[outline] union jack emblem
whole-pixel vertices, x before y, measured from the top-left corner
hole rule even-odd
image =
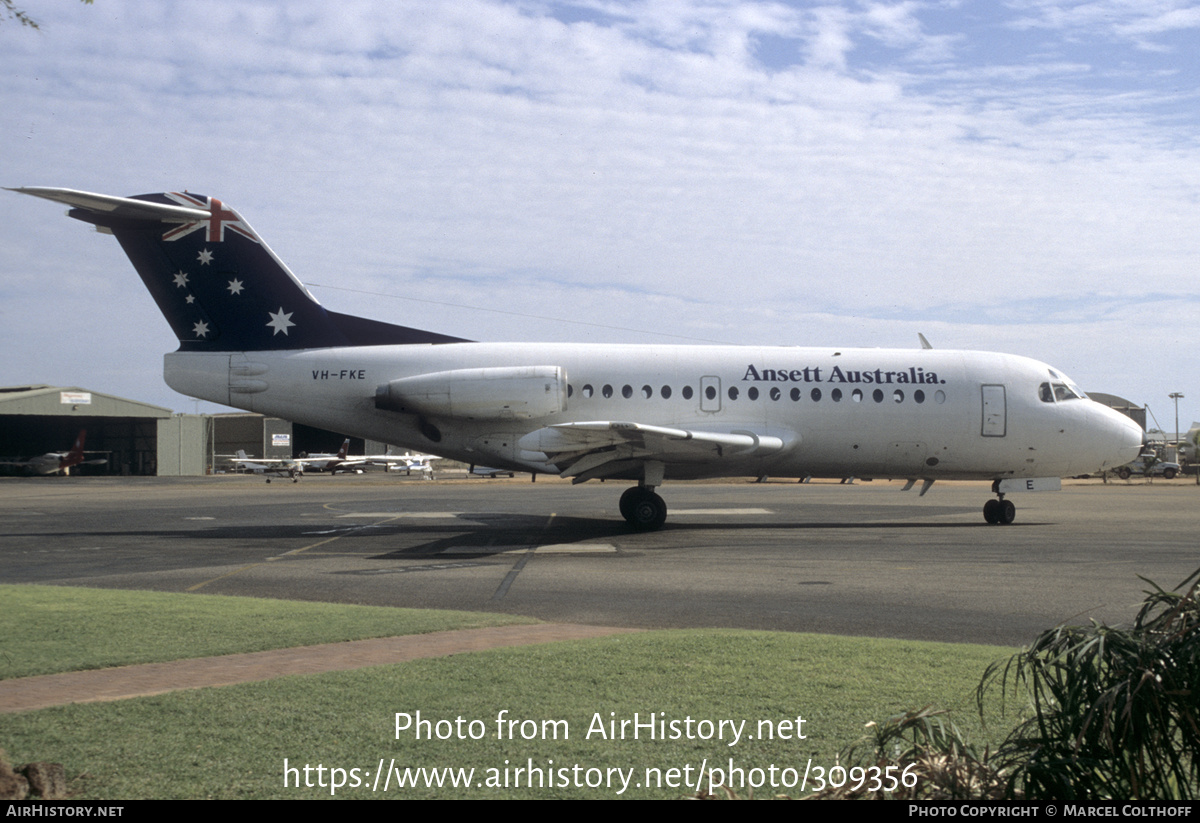
[[[167,197],[181,205],[210,211],[210,218],[182,224],[164,233],[162,238],[167,241],[173,241],[202,229],[206,231],[206,241],[214,243],[224,241],[226,228],[257,243],[261,242],[257,236],[235,211],[225,206],[217,198],[200,197],[186,193],[167,193]]]

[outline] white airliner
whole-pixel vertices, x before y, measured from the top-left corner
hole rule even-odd
[[[620,513],[637,529],[659,528],[668,508],[655,490],[667,480],[727,476],[899,478],[922,483],[922,494],[939,478],[994,481],[983,515],[989,523],[1012,523],[1016,512],[1007,492],[1057,489],[1061,478],[1123,465],[1139,453],[1143,433],[1135,422],[1085,397],[1061,371],[1025,357],[974,351],[775,347],[483,343],[332,312],[321,306],[236,211],[214,198],[188,193],[159,193],[123,198],[64,189],[24,188],[16,191],[67,204],[69,215],[116,236],[180,341],[180,349],[165,356],[164,375],[169,386],[186,395],[413,449],[430,450],[463,462],[527,472],[553,472],[580,482],[603,478],[633,481],[620,499]]]

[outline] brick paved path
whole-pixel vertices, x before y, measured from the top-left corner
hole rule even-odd
[[[281,676],[357,669],[366,667],[496,648],[599,637],[639,630],[564,624],[540,624],[460,630],[290,648],[268,651],[0,680],[0,713],[27,711],[65,704],[117,700],[181,690],[265,680]]]

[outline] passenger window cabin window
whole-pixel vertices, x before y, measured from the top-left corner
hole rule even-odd
[[[772,387],[769,392],[770,399],[773,401],[778,401],[781,396],[781,390],[777,387]]]
[[[884,397],[884,392],[880,389],[875,389],[872,395],[874,402],[879,403],[883,402]]]
[[[818,388],[813,388],[810,393],[810,396],[813,402],[819,402],[822,397],[822,391]]]
[[[716,388],[710,385],[705,388],[705,395],[707,399],[712,400],[716,399],[717,393]]]
[[[836,388],[831,391],[831,399],[835,402],[840,402],[842,398],[842,390]]]
[[[799,388],[793,387],[790,392],[790,397],[793,402],[798,402],[800,399],[802,394]]]
[[[898,404],[903,402],[904,398],[904,394],[902,390],[897,389],[893,393],[893,398],[894,402]]]
[[[739,389],[735,386],[731,386],[728,390],[727,394],[731,401],[737,401],[739,394]]]
[[[613,388],[610,384],[605,384],[602,388],[602,394],[604,398],[611,398],[613,394]]]
[[[672,394],[672,388],[668,385],[664,385],[661,389],[660,394],[663,399],[669,399]]]
[[[568,384],[568,398],[572,397],[573,395],[573,386],[572,384]]]
[[[759,395],[759,390],[755,387],[750,387],[747,392],[747,395],[750,400],[753,401],[757,400]]]
[[[653,389],[648,385],[644,385],[641,390],[642,395],[644,399],[651,399],[653,396]]]
[[[690,385],[683,387],[682,392],[683,398],[688,400],[692,399],[694,392],[692,387]]]
[[[628,399],[632,397],[633,391],[632,387],[627,384],[622,387],[621,393],[624,399]]]
[[[585,384],[581,390],[582,396],[585,398],[591,398],[593,394],[593,387],[589,384]]]
[[[852,391],[851,396],[853,402],[858,403],[862,401],[863,397],[863,392],[857,388]]]
[[[914,401],[918,404],[922,404],[925,399],[925,395],[923,391],[919,389],[914,391],[913,396]]]

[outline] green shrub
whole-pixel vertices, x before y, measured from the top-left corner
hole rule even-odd
[[[981,712],[986,694],[999,687],[1002,697],[1028,695],[1030,716],[1011,733],[995,755],[994,762],[1010,776],[1010,793],[1034,799],[1196,799],[1200,785],[1200,726],[1198,722],[1200,671],[1200,603],[1197,599],[1200,569],[1170,593],[1142,577],[1152,587],[1131,627],[1117,628],[1095,623],[1085,627],[1061,627],[1041,634],[1033,644],[1007,662],[989,667],[978,690]]]

